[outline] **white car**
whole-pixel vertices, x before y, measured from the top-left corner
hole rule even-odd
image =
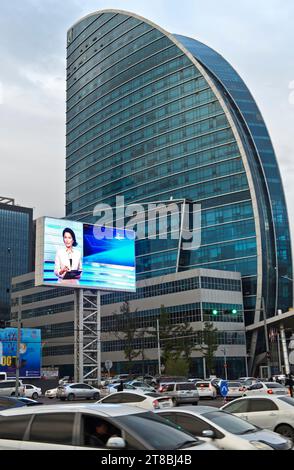
[[[46,390],[45,393],[45,397],[48,398],[52,399],[57,397],[57,387],[55,388]]]
[[[173,403],[171,398],[158,393],[150,392],[143,393],[137,390],[135,391],[130,390],[128,391],[117,392],[104,397],[96,403],[111,404],[128,404],[149,410],[164,408],[168,408],[173,407]]]
[[[156,391],[155,388],[149,385],[142,381],[135,380],[131,381],[130,381],[126,383],[130,385],[133,387],[138,390],[144,391],[154,392]]]
[[[234,414],[239,417],[248,421],[253,424],[262,428],[270,429],[291,439],[294,441],[294,398],[287,396],[267,395],[265,396],[253,396],[243,397],[225,405],[221,409]]]
[[[232,381],[228,381],[228,393],[226,398],[235,398],[242,397],[244,393],[245,387],[239,382]]]
[[[16,380],[14,379],[10,379],[6,380],[0,381],[0,397],[3,396],[15,396],[16,394]],[[23,384],[21,380],[19,380],[18,393],[19,396],[24,396],[24,388]]]
[[[63,401],[67,399],[69,401],[76,399],[82,399],[80,398],[99,400],[100,398],[100,390],[90,385],[83,383],[69,383],[62,385],[57,386],[57,393],[56,397]]]
[[[205,442],[194,437],[151,412],[142,410],[136,407],[117,405],[102,405],[98,406],[77,404],[69,406],[63,405],[46,405],[30,407],[23,407],[0,411],[0,450],[108,450],[112,449],[155,450],[218,450],[214,445]],[[95,432],[96,428],[102,425],[107,427],[107,433],[99,438]]]
[[[272,382],[258,382],[246,388],[245,393],[244,391],[243,396],[251,396],[268,395],[266,394],[273,395],[289,395],[289,391],[288,388],[278,383]]]
[[[116,393],[118,391],[118,387],[120,387],[121,383],[117,383],[113,384],[109,384],[108,386],[104,387],[106,390],[106,394],[112,393]],[[123,385],[124,390],[131,390],[135,391],[137,389],[133,386],[129,384],[125,383]]]
[[[191,433],[193,436],[198,437],[212,443],[222,450],[288,450],[292,449],[293,445],[292,441],[273,432],[259,428],[229,413],[227,413],[211,406],[198,406],[197,409],[185,406],[179,409],[175,408],[170,410],[161,410],[156,413],[172,422],[181,428]]]
[[[195,384],[199,394],[199,398],[208,398],[215,399],[217,395],[216,388],[209,382],[211,381],[197,381]]]
[[[38,398],[42,396],[42,392],[41,388],[35,386],[31,384],[23,384],[24,386],[24,396],[28,398],[32,398],[33,400],[37,400]]]

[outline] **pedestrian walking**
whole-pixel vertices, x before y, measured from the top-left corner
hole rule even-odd
[[[293,397],[293,389],[294,381],[291,374],[288,374],[287,377],[285,384],[285,385],[289,387],[290,396]]]

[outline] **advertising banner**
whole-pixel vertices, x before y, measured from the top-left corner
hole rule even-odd
[[[106,290],[135,291],[136,286],[135,265],[135,231],[103,227],[72,221],[45,217],[37,220],[36,249],[35,285],[58,286],[76,288],[88,288]]]
[[[36,329],[25,328],[21,330],[20,351],[20,378],[27,378],[40,377],[41,363],[41,329]],[[0,342],[2,354],[0,368],[0,372],[6,372],[8,377],[15,377],[16,369],[17,343],[17,328],[7,328],[3,329],[0,329]]]

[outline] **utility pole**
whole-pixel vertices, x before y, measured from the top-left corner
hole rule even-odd
[[[267,322],[267,317],[265,305],[264,298],[262,298],[262,308],[264,320],[264,331],[265,335],[266,351],[267,366],[268,372],[268,379],[270,379],[271,375],[271,363],[270,350],[268,333]]]
[[[159,377],[161,374],[161,355],[160,340],[159,323],[159,319],[157,319],[157,341],[158,359],[158,371]]]
[[[225,380],[228,380],[227,365],[226,349],[224,346],[223,350],[224,354],[224,364],[225,376]]]
[[[17,324],[17,341],[16,362],[16,379],[15,396],[18,397],[19,393],[19,384],[20,364],[20,352],[21,332],[21,314],[22,302],[22,298],[20,295],[18,298],[18,303]]]

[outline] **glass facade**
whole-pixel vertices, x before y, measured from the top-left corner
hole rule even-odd
[[[67,69],[67,149],[66,172],[66,217],[94,223],[93,209],[99,202],[115,207],[115,196],[124,196],[126,205],[132,203],[186,199],[202,205],[202,241],[200,249],[188,253],[180,250],[177,240],[139,240],[136,247],[138,280],[201,267],[242,272],[246,323],[252,323],[260,309],[260,300],[264,298],[268,316],[274,315],[277,308],[287,309],[292,306],[292,283],[282,276],[292,277],[292,261],[288,217],[280,174],[272,145],[264,122],[255,102],[243,81],[231,66],[216,52],[197,41],[181,36],[169,35],[158,27],[135,15],[114,11],[102,11],[87,16],[74,25],[68,32]]]
[[[0,319],[5,321],[10,319],[10,302],[11,278],[32,271],[32,221],[33,211],[32,209],[6,204],[0,204]]]

